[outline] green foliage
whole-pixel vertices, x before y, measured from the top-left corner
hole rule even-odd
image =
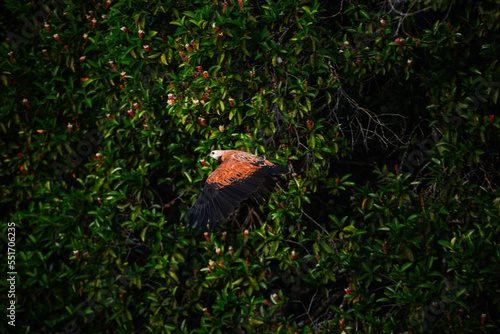
[[[0,76],[0,160],[2,235],[7,236],[8,222],[15,222],[16,325],[18,332],[79,333],[91,332],[232,333],[428,332],[493,333],[500,328],[500,263],[500,179],[498,174],[500,137],[498,47],[500,10],[496,1],[298,1],[201,0],[191,1],[45,1],[25,3],[9,0],[1,13]],[[288,167],[291,171],[265,206],[246,203],[212,233],[197,232],[183,225],[184,215],[202,189],[204,180],[217,165],[203,159],[212,149],[240,149],[262,156]],[[2,260],[1,272],[14,271]],[[13,331],[4,320],[1,332]]]

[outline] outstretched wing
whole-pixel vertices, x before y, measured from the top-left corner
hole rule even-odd
[[[273,190],[278,179],[277,175],[284,174],[288,172],[286,168],[282,166],[272,164],[262,158],[250,159],[244,156],[244,159],[227,159],[209,176],[202,192],[194,205],[187,214],[189,224],[199,227],[205,228],[208,222],[211,230],[216,223],[223,222],[241,202],[251,197],[263,202],[268,199]]]

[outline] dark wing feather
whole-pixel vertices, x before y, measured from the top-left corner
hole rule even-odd
[[[257,191],[253,193],[252,197],[260,204],[264,204],[271,195],[274,190],[276,184],[279,180],[279,177],[274,176],[267,174],[265,177],[264,183],[263,181],[257,190]]]
[[[188,223],[196,228],[205,228],[209,223],[211,231],[215,224],[223,222],[233,211],[243,201],[250,197],[254,198],[263,204],[270,196],[278,179],[277,175],[285,174],[289,171],[284,167],[279,165],[275,165],[263,159],[255,157],[254,161],[249,161],[248,158],[242,160],[234,159],[226,159],[208,178],[202,192],[194,205],[189,211],[187,215],[188,219]]]
[[[196,228],[205,228],[210,221],[211,229],[215,222],[224,220],[224,213],[232,209],[219,198],[219,192],[217,188],[215,188],[213,184],[206,183],[202,192],[196,202],[187,214],[188,225],[189,224]]]

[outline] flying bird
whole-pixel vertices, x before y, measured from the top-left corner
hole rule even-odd
[[[288,173],[288,169],[280,165],[275,164],[263,158],[242,151],[234,150],[214,150],[207,155],[222,162],[217,169],[212,172],[207,179],[202,192],[193,206],[187,214],[187,219],[188,223],[196,228],[206,228],[208,222],[211,231],[216,223],[222,223],[233,211],[243,201],[249,198],[253,198],[260,202],[264,202],[268,200],[273,190],[281,175]]]

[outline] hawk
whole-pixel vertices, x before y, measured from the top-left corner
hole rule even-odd
[[[212,172],[207,179],[202,192],[193,206],[187,214],[187,219],[188,223],[196,228],[200,227],[205,228],[209,224],[211,231],[216,223],[222,223],[242,201],[252,198],[262,203],[268,200],[280,176],[288,173],[288,169],[280,165],[271,162],[265,159],[246,152],[235,150],[214,150],[207,155],[222,162],[217,169]]]

